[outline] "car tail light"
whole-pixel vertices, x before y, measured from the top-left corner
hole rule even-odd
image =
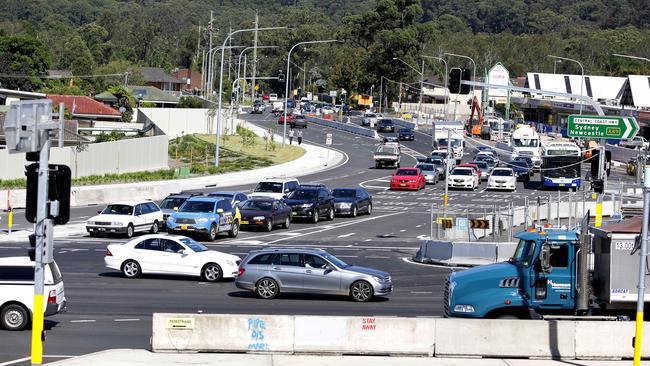
[[[53,290],[49,291],[47,302],[49,304],[56,304],[56,290]]]
[[[246,271],[245,268],[240,267],[238,270],[238,277],[243,275],[245,272]]]
[[[113,256],[109,249],[107,249],[106,252],[105,256]]]

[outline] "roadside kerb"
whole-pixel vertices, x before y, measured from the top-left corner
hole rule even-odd
[[[343,123],[331,120],[326,120],[321,118],[306,116],[308,122],[332,128],[341,130],[355,134],[368,137],[375,139],[380,139],[380,138],[376,130],[366,128],[350,123]]]
[[[630,358],[634,352],[630,342],[634,333],[634,322],[553,320],[526,320],[435,318],[312,316],[213,314],[187,314],[155,313],[153,317],[151,349],[155,352],[223,352],[306,354],[408,355],[413,356],[444,357],[530,358],[539,359],[611,359]],[[650,356],[650,339],[644,339],[643,356]],[[644,329],[650,332],[650,323],[644,323]]]

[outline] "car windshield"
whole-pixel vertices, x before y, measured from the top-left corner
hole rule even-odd
[[[379,124],[386,125],[391,125],[393,124],[392,121],[388,120],[381,120],[380,119]]]
[[[108,205],[101,213],[101,214],[122,215],[132,215],[133,211],[133,206],[127,205],[123,205],[116,204],[112,205]]]
[[[468,176],[472,175],[472,171],[470,168],[466,168],[458,169],[458,168],[453,170],[452,175],[455,175]]]
[[[478,168],[483,170],[484,169],[489,169],[489,168],[488,164],[482,161],[477,161],[472,163],[473,164],[475,164]]]
[[[180,238],[179,241],[187,246],[192,250],[197,253],[200,252],[208,251],[208,248],[206,247],[202,244],[197,242],[190,238],[184,237],[185,238]]]
[[[496,169],[492,171],[492,176],[511,176],[513,175],[511,170],[507,169]]]
[[[317,196],[317,190],[314,190],[298,189],[288,194],[287,198],[295,200],[312,200],[316,198]]]
[[[339,268],[345,268],[349,266],[348,264],[333,255],[326,252],[322,254],[324,258]]]
[[[432,164],[440,166],[445,164],[444,163],[443,160],[437,159],[432,159],[431,161],[431,165]]]
[[[475,158],[477,159],[475,160],[479,161],[483,161],[487,163],[488,164],[494,164],[494,159],[488,156],[479,156]]]
[[[352,189],[336,189],[332,192],[334,197],[339,198],[354,198],[356,194],[356,191]]]
[[[401,169],[397,171],[395,175],[400,176],[412,176],[417,175],[417,170],[413,169]]]
[[[269,200],[246,200],[241,207],[242,210],[257,210],[266,211],[271,210],[273,202]]]
[[[521,239],[519,242],[512,258],[512,263],[519,264],[527,268],[530,264],[535,250],[536,242],[531,240],[525,240]]]
[[[210,201],[196,201],[188,200],[180,207],[179,212],[192,212],[205,213],[209,213],[213,212],[214,206],[214,202]]]
[[[509,163],[509,164],[515,167],[521,167],[528,168],[528,163],[525,161],[513,161]]]
[[[538,147],[539,141],[538,139],[513,139],[513,146],[516,147]]]
[[[171,209],[180,207],[187,199],[188,198],[171,197],[167,197],[169,198],[166,198],[161,202],[160,207],[162,209]]]
[[[433,164],[418,164],[417,167],[418,168],[423,171],[433,171],[435,168]]]
[[[401,133],[411,133],[412,131],[410,129],[406,128],[403,128],[398,131]]]
[[[375,118],[376,116],[375,114],[369,113],[364,116],[370,118]]]
[[[278,193],[282,193],[282,183],[274,182],[260,182],[256,187],[253,192],[263,192]]]

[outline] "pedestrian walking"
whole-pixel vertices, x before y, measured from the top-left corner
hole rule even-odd
[[[301,131],[300,129],[297,133],[298,146],[299,145],[301,145],[303,137],[302,129]]]
[[[294,130],[292,129],[290,129],[289,134],[289,140],[291,146],[292,142],[294,135]]]

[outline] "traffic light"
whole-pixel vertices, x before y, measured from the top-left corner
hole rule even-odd
[[[31,234],[28,236],[30,245],[30,249],[28,249],[28,255],[30,259],[32,262],[35,261],[35,254],[36,242],[36,238],[35,234]]]
[[[452,94],[457,94],[460,92],[461,86],[461,82],[462,70],[459,68],[452,68],[449,74],[449,79],[448,84],[449,92]]]
[[[281,73],[279,73],[278,76],[278,81],[280,82],[284,82],[285,80],[285,75]]]
[[[602,178],[599,176],[600,164],[600,157],[599,155],[600,151],[599,149],[595,149],[593,150],[592,151],[592,155],[590,159],[590,173],[593,181]]]
[[[48,217],[53,219],[55,224],[64,224],[69,221],[70,211],[71,171],[67,165],[50,164],[48,178],[48,201],[58,201],[58,216],[49,215]],[[38,163],[34,163],[27,166],[26,175],[27,179],[25,216],[27,221],[31,223],[36,223],[38,196]],[[50,212],[50,204],[47,211]]]
[[[596,180],[592,180],[591,183],[591,189],[596,193],[604,193],[604,182],[602,179],[598,179]]]
[[[469,69],[462,69],[462,73],[461,78],[464,81],[470,81],[471,79],[471,74]],[[469,85],[461,84],[460,89],[460,94],[469,94],[471,89]]]

